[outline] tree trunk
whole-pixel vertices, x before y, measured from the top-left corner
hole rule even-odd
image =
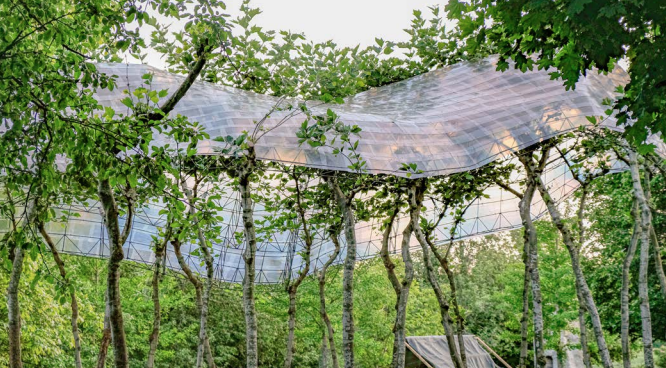
[[[288,291],[289,304],[288,313],[288,329],[287,348],[284,365],[287,368],[291,367],[293,361],[293,357],[295,350],[295,346],[294,342],[295,338],[296,307],[296,289],[291,287],[290,287]]]
[[[604,335],[598,311],[580,264],[578,249],[576,245],[570,229],[563,221],[560,213],[548,192],[540,177],[534,177],[538,189],[546,205],[553,222],[558,229],[562,236],[571,258],[572,266],[575,278],[575,284],[577,291],[577,295],[583,299],[578,302],[586,305],[586,308],[590,315],[600,355],[604,368],[612,368],[612,363]]]
[[[664,272],[663,264],[661,256],[661,251],[658,239],[655,231],[654,226],[650,226],[650,235],[652,240],[653,248],[653,255],[655,262],[655,268],[658,275],[662,296],[666,301],[666,276]]]
[[[203,291],[203,295],[200,301],[200,327],[198,337],[198,345],[196,363],[196,368],[201,368],[203,363],[207,334],[207,321],[209,306],[210,294],[212,289],[214,277],[214,260],[210,250],[196,208],[198,196],[197,194],[199,180],[195,177],[195,185],[190,190],[184,178],[181,181],[181,187],[186,196],[189,203],[189,211],[190,219],[194,224],[196,228],[196,232],[199,243],[199,248],[203,254],[204,262],[206,266],[206,282]]]
[[[529,249],[528,256],[530,281],[532,297],[532,301],[533,321],[536,363],[538,367],[546,367],[546,359],[544,349],[544,331],[542,298],[539,271],[538,268],[538,252],[537,233],[531,217],[531,205],[536,188],[535,187],[534,179],[528,174],[525,192],[519,203],[519,210],[524,231],[523,234],[525,249]],[[538,170],[535,168],[531,168],[527,170]]]
[[[328,178],[327,182],[336,199],[339,208],[343,216],[343,221],[346,244],[346,255],[343,268],[343,306],[342,318],[343,334],[342,349],[344,358],[345,368],[354,368],[354,331],[353,308],[353,278],[356,255],[356,246],[355,221],[351,204],[351,199],[346,196],[342,191],[335,178]]]
[[[340,252],[341,248],[339,241],[339,233],[334,231],[330,233],[331,241],[334,243],[335,249],[333,253],[322,267],[319,276],[319,286],[320,308],[320,315],[324,324],[326,333],[328,337],[329,348],[331,356],[332,366],[334,368],[338,368],[339,366],[334,337],[334,331],[329,317],[326,308],[325,286],[326,280],[326,272],[328,268],[337,258]]]
[[[37,225],[42,236],[49,247],[55,262],[59,270],[60,275],[69,291],[70,295],[71,316],[70,320],[75,350],[74,349],[75,365],[76,368],[82,368],[81,357],[81,348],[78,324],[78,305],[74,288],[71,284],[64,267],[64,263],[60,257],[55,245],[55,244],[50,236],[47,232],[42,222],[38,222]]]
[[[632,180],[633,194],[640,211],[640,239],[641,245],[640,252],[639,283],[638,285],[642,326],[642,337],[644,356],[644,363],[646,368],[654,368],[652,332],[651,327],[651,315],[649,303],[648,286],[648,269],[650,241],[650,229],[652,221],[651,216],[651,210],[641,183],[640,172],[637,155],[631,148],[626,148],[627,159]]]
[[[588,368],[592,368],[589,349],[587,334],[587,330],[585,316],[586,311],[584,305],[579,303],[579,324],[581,348],[582,350],[584,367]],[[579,300],[583,299],[579,296],[578,296]]]
[[[9,258],[12,264],[10,276],[7,291],[8,325],[9,363],[10,368],[23,368],[21,352],[21,318],[19,300],[19,294],[20,280],[22,273],[25,254],[25,250],[20,242],[15,242],[10,246],[9,253]],[[26,232],[25,225],[31,225],[34,221],[34,216],[37,204],[37,199],[28,201],[25,211],[25,216],[22,221],[22,228],[17,228],[17,224],[13,222],[13,233]],[[9,190],[7,190],[7,195],[10,202],[13,206],[13,204]]]
[[[431,238],[430,233],[425,233],[425,239],[434,255],[439,262],[441,267],[445,271],[451,292],[451,299],[453,306],[454,313],[456,317],[457,325],[457,330],[458,344],[461,362],[463,367],[467,367],[467,363],[464,340],[464,319],[460,310],[457,298],[457,294],[455,280],[453,273],[450,268],[448,261],[448,255],[442,256],[437,249]],[[449,246],[452,246],[452,239]]]
[[[12,258],[12,266],[10,278],[7,291],[8,327],[9,357],[9,368],[23,368],[21,354],[21,324],[20,309],[18,295],[21,275],[22,273],[25,251],[20,243],[14,247]]]
[[[108,294],[105,290],[105,307],[104,324],[102,337],[100,345],[100,349],[96,365],[96,368],[104,368],[106,363],[108,348],[110,344],[111,340],[110,312],[110,307],[108,301]]]
[[[450,354],[453,358],[454,366],[456,368],[463,368],[463,364],[456,345],[452,323],[449,313],[449,305],[445,298],[437,280],[436,274],[429,255],[430,250],[423,244],[421,244],[423,253],[424,262],[426,270],[426,276],[435,294],[440,308],[441,319],[448,345]],[[415,230],[417,238],[419,237],[419,230]]]
[[[424,234],[425,239],[430,249],[444,271],[444,272],[449,283],[449,287],[451,290],[451,303],[453,303],[453,312],[456,318],[458,342],[458,346],[460,353],[460,360],[463,367],[467,367],[467,355],[465,352],[465,341],[463,337],[465,330],[465,320],[463,317],[458,304],[458,298],[456,290],[456,282],[450,267],[449,266],[448,255],[442,256],[437,249],[431,238],[430,233],[429,232]]]
[[[635,254],[640,234],[640,215],[638,206],[638,202],[634,200],[634,204],[632,208],[632,216],[634,219],[634,226],[631,240],[624,259],[622,271],[621,304],[621,340],[623,364],[624,368],[631,368],[631,351],[630,353],[629,320],[630,315],[629,306],[630,269]]]
[[[529,316],[530,273],[529,252],[529,242],[524,242],[523,260],[524,264],[523,302],[522,306],[521,327],[521,338],[519,362],[518,368],[526,368],[528,360],[528,338]]]
[[[110,253],[108,264],[107,291],[108,295],[108,303],[110,307],[110,317],[111,335],[114,353],[115,368],[129,368],[129,363],[123,319],[119,286],[120,276],[120,265],[124,257],[123,248],[124,239],[122,237],[119,226],[119,213],[112,189],[108,179],[100,179],[98,189],[99,199],[103,207],[104,213],[105,226],[108,234]],[[131,226],[129,218],[126,226]]]
[[[246,245],[244,254],[245,268],[243,283],[243,303],[246,326],[246,342],[247,368],[258,368],[257,324],[254,293],[255,289],[255,266],[257,246],[255,226],[253,220],[253,204],[249,179],[251,170],[248,169],[240,178],[239,183],[240,187],[242,215]]]
[[[319,368],[329,368],[329,351],[326,333],[325,331],[322,335],[321,353],[319,363]]]
[[[199,346],[197,352],[197,368],[202,367],[205,350],[207,343],[208,336],[207,331],[207,321],[210,296],[212,290],[214,274],[214,265],[213,258],[208,249],[206,244],[205,244],[200,247],[205,248],[204,255],[207,273],[206,281],[204,289],[200,312]]]
[[[396,301],[395,305],[396,315],[393,328],[394,340],[391,366],[395,368],[402,368],[405,364],[405,326],[408,296],[414,274],[409,245],[412,229],[411,220],[404,230],[401,248],[403,260],[405,265],[405,276],[402,282],[398,278],[395,271],[395,265],[391,259],[389,253],[389,242],[395,219],[399,213],[399,207],[397,202],[383,233],[382,246],[380,251],[380,255],[382,259],[390,281],[396,294]]]
[[[451,357],[453,358],[454,368],[463,368],[463,363],[457,348],[454,335],[451,318],[449,314],[449,305],[441,289],[429,254],[430,250],[424,234],[420,226],[419,222],[423,198],[424,187],[412,188],[410,195],[410,219],[413,231],[422,249],[427,279],[431,286],[439,304],[442,323],[445,333]],[[419,185],[424,186],[423,182]]]
[[[650,229],[650,236],[652,244],[653,256],[655,264],[655,269],[659,280],[662,296],[666,301],[666,278],[661,257],[661,251],[658,239],[651,218]],[[650,205],[651,199],[651,191],[650,182],[651,178],[649,170],[645,170],[645,186],[644,190],[647,203]]]
[[[291,368],[296,348],[295,345],[296,305],[297,291],[300,285],[308,275],[310,268],[311,256],[311,252],[313,241],[306,217],[306,210],[304,206],[301,189],[298,176],[294,173],[292,177],[295,181],[296,201],[297,206],[296,210],[299,216],[299,220],[302,227],[304,237],[305,247],[303,258],[305,261],[304,269],[300,270],[297,277],[287,288],[289,298],[288,321],[288,331],[287,348],[284,365],[285,368]]]
[[[410,241],[412,230],[411,221],[402,232],[403,237],[401,245],[401,250],[405,271],[405,275],[401,283],[401,289],[397,296],[396,309],[395,334],[393,359],[394,367],[401,368],[405,365],[406,354],[405,350],[406,338],[406,323],[407,305],[411,286],[414,276],[414,270],[410,250]]]
[[[162,242],[156,244],[155,251],[156,260],[153,266],[152,288],[153,314],[154,312],[153,328],[149,338],[149,350],[147,364],[147,368],[153,368],[155,363],[155,355],[158,347],[161,317],[161,313],[159,289],[160,274],[166,248],[170,236],[170,232],[168,229]]]
[[[579,324],[581,348],[582,351],[584,364],[586,368],[592,368],[588,343],[586,321],[585,319],[586,309],[584,304],[579,302]],[[581,196],[577,213],[578,221],[578,228],[579,232],[578,237],[578,252],[580,256],[584,241],[585,230],[584,223],[585,208],[588,191],[588,182],[581,182]],[[583,300],[577,292],[578,301]]]
[[[203,286],[197,277],[194,275],[189,266],[183,257],[181,251],[181,243],[176,239],[172,239],[171,242],[178,262],[181,269],[195,289],[195,301],[200,314],[203,302],[202,303]],[[208,368],[215,368],[216,366],[213,358],[208,337],[206,334],[203,344],[203,349],[207,360]],[[198,350],[201,349],[202,342],[200,340],[199,343]]]

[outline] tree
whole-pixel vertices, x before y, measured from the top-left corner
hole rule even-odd
[[[153,368],[155,363],[155,356],[159,341],[159,335],[161,320],[161,311],[159,287],[160,283],[160,274],[164,265],[164,260],[166,252],[166,248],[172,232],[170,221],[168,222],[161,241],[155,238],[155,262],[153,266],[153,274],[151,282],[154,313],[153,326],[149,339],[149,343],[150,347],[148,355],[148,359],[146,364],[147,368]]]
[[[639,286],[639,293],[642,327],[642,334],[645,366],[649,368],[654,367],[654,360],[652,336],[652,326],[647,281],[647,273],[649,256],[650,240],[649,236],[652,220],[651,210],[641,182],[640,169],[638,158],[638,154],[627,144],[623,144],[622,148],[624,155],[620,156],[628,165],[632,180],[633,191],[635,202],[638,207],[638,211],[634,211],[635,215],[641,214],[635,217],[636,224],[635,228],[638,232],[641,245],[640,253]]]
[[[556,146],[555,148],[571,173],[580,186],[579,190],[580,198],[576,217],[578,229],[578,252],[580,254],[585,244],[585,210],[586,210],[589,188],[593,180],[609,173],[610,167],[607,161],[606,149],[599,149],[595,142],[591,142],[585,139],[581,142],[576,141],[573,146],[573,158],[569,151],[563,150]],[[585,303],[581,302],[583,299],[582,295],[578,295],[579,305],[579,324],[581,345],[585,367],[591,368],[590,355],[587,334],[586,317],[587,311]],[[628,279],[626,284],[624,278],[625,273],[623,267],[623,293],[628,292]],[[623,350],[625,347],[625,342],[628,350],[628,341],[623,334],[622,338]],[[628,258],[628,264],[631,265],[631,258]],[[628,356],[624,363],[627,364]],[[585,137],[585,131],[581,134]],[[594,165],[589,164],[590,160]],[[633,252],[630,257],[633,257]]]
[[[288,166],[280,164],[275,164],[278,173],[268,175],[267,180],[275,184],[268,189],[268,195],[262,198],[267,211],[271,214],[266,220],[266,224],[260,231],[269,234],[276,233],[296,233],[300,239],[304,242],[303,249],[298,252],[303,260],[303,265],[294,279],[290,269],[287,274],[284,286],[289,298],[288,321],[288,331],[284,367],[288,368],[292,366],[295,349],[295,339],[297,295],[298,288],[308,275],[310,271],[312,249],[315,241],[317,221],[312,221],[312,212],[315,205],[317,193],[321,186],[316,183],[316,173],[311,169],[295,166]],[[298,244],[293,244],[292,257],[296,255]]]
[[[75,347],[74,351],[75,359],[75,366],[78,368],[82,368],[81,355],[81,346],[78,323],[79,311],[75,288],[67,274],[63,261],[60,256],[56,246],[53,240],[47,232],[43,221],[37,221],[37,227],[39,232],[48,246],[50,251],[57,266],[65,287],[69,290],[70,297],[71,317],[71,329]],[[42,208],[41,211],[47,210],[46,208]]]
[[[254,145],[267,131],[279,127],[300,111],[290,104],[282,104],[284,100],[279,100],[272,110],[267,112],[263,119],[255,122],[255,129],[251,132],[246,131],[236,137],[229,136],[214,138],[225,145],[218,151],[225,156],[222,167],[226,173],[233,181],[233,185],[240,193],[240,207],[242,212],[243,232],[243,241],[245,245],[243,256],[245,267],[243,282],[243,305],[245,313],[246,327],[246,342],[247,368],[257,367],[259,361],[257,340],[257,320],[255,302],[255,279],[256,271],[255,267],[257,247],[257,233],[254,216],[254,205],[252,185],[263,173],[265,165],[257,160]],[[267,118],[272,114],[279,111],[287,111],[279,122],[270,128],[263,126]]]
[[[199,326],[201,326],[201,321],[203,302],[203,286],[201,282],[192,271],[182,254],[181,247],[181,242],[177,237],[173,237],[171,241],[172,246],[179,265],[182,271],[193,286],[195,290],[195,300],[199,315]],[[213,367],[215,366],[208,336],[206,333],[203,342],[198,340],[197,351],[197,356],[196,361],[200,360],[199,355],[200,350],[199,346],[203,346],[203,350],[206,356],[207,362],[209,367]]]
[[[429,247],[423,231],[421,229],[420,219],[423,205],[423,200],[426,188],[426,184],[425,180],[420,179],[412,185],[410,192],[410,220],[415,235],[422,249],[423,254],[423,258],[427,279],[433,289],[438,302],[441,316],[441,322],[445,332],[450,352],[456,368],[462,368],[464,364],[456,346],[451,318],[449,312],[449,304],[440,287],[435,273],[435,269],[432,264]]]
[[[631,81],[621,89],[623,95],[613,106],[618,112],[618,123],[624,126],[627,138],[634,143],[644,143],[649,134],[666,133],[665,112],[662,102],[666,94],[666,75],[663,67],[666,63],[666,36],[661,28],[666,18],[666,7],[660,2],[626,1],[595,1],[561,0],[549,2],[534,0],[515,0],[500,2],[485,0],[473,0],[467,4],[459,0],[447,3],[448,19],[457,20],[467,52],[473,52],[486,43],[499,55],[498,70],[506,70],[509,66],[509,60],[515,61],[515,68],[525,71],[536,66],[540,69],[554,68],[550,75],[554,78],[562,78],[567,89],[574,88],[582,75],[597,69],[601,71],[611,71],[618,60],[627,59],[629,66],[628,71]]]
[[[117,49],[114,43],[115,37],[124,38],[125,47],[136,48],[136,38],[128,34],[124,26],[126,20],[125,13],[130,7],[127,2],[97,2],[89,6],[58,1],[45,4],[34,1],[21,1],[15,4],[0,7],[3,23],[2,32],[4,36],[0,43],[0,104],[3,121],[11,122],[9,131],[3,132],[1,144],[4,152],[12,153],[3,157],[2,167],[10,178],[14,169],[32,169],[28,159],[39,158],[37,174],[28,180],[16,181],[12,184],[4,183],[12,191],[22,191],[21,186],[27,187],[27,201],[22,204],[24,208],[35,208],[29,201],[35,201],[33,187],[49,194],[55,183],[42,176],[38,171],[51,169],[56,152],[62,152],[61,142],[54,142],[53,136],[64,137],[58,135],[57,123],[67,124],[67,120],[57,118],[60,112],[70,107],[75,113],[86,109],[86,96],[79,96],[79,87],[107,86],[107,79],[98,75],[93,65],[87,62],[89,52],[100,56],[106,50],[108,57],[113,57]],[[10,318],[10,367],[22,367],[20,341],[20,319],[17,295],[25,248],[29,248],[26,237],[18,236],[19,243],[9,242],[14,275],[9,287],[8,298]],[[24,225],[28,225],[27,229],[35,225],[17,221],[13,229],[22,235]],[[111,42],[102,46],[88,42],[89,39],[103,39]],[[22,216],[18,221],[33,221],[33,214],[27,213],[28,217]],[[40,156],[34,156],[34,152],[40,152]]]
[[[400,251],[404,267],[404,278],[400,280],[395,270],[396,265],[391,259],[389,252],[389,245],[392,235],[398,232],[393,230],[397,224],[397,219],[402,209],[407,203],[408,189],[411,185],[408,179],[386,177],[386,184],[382,185],[372,198],[377,203],[373,203],[374,216],[383,222],[382,246],[379,253],[396,296],[395,308],[396,315],[393,327],[394,339],[391,367],[403,367],[405,363],[406,328],[405,328],[409,293],[414,276],[414,269],[410,251],[410,243],[412,231],[411,221],[403,228]],[[397,237],[395,237],[395,242],[397,243]]]
[[[536,182],[536,186],[547,208],[553,222],[561,233],[564,242],[569,252],[576,282],[577,294],[582,298],[581,303],[585,303],[591,318],[596,338],[598,347],[604,367],[608,368],[612,367],[611,359],[609,354],[597,308],[584,275],[581,267],[579,255],[570,227],[564,222],[561,214],[542,180],[541,176],[537,175],[538,164],[534,162],[534,158],[530,156],[522,159],[528,178],[530,177]],[[550,141],[546,147],[550,149],[549,145],[554,144]]]
[[[523,259],[525,266],[522,318],[521,323],[521,330],[520,367],[525,367],[527,363],[527,330],[529,307],[529,297],[528,287],[531,291],[533,308],[533,319],[536,361],[538,366],[542,367],[546,365],[546,360],[544,348],[544,323],[543,318],[541,284],[538,265],[537,232],[532,219],[531,207],[537,187],[535,177],[540,177],[545,169],[548,162],[550,146],[546,146],[539,152],[538,163],[533,167],[528,165],[533,161],[533,156],[537,156],[536,147],[528,148],[516,155],[525,168],[524,191],[520,192],[501,180],[496,180],[499,186],[513,194],[520,199],[519,206],[519,211],[523,227],[523,240],[524,244]]]

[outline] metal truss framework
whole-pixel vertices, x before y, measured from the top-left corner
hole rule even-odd
[[[605,76],[591,71],[573,91],[565,91],[560,82],[551,80],[547,71],[516,71],[496,72],[496,58],[491,58],[475,63],[461,63],[351,97],[342,105],[319,105],[310,102],[281,100],[273,97],[206,83],[196,83],[173,112],[200,123],[212,137],[234,135],[251,129],[278,105],[305,103],[316,113],[323,113],[330,108],[347,124],[355,124],[362,128],[358,151],[368,163],[368,172],[374,174],[406,175],[401,169],[403,163],[416,163],[421,172],[412,177],[435,176],[472,170],[493,161],[510,160],[513,154],[526,147],[590,124],[586,116],[605,116],[601,100],[615,97],[616,86],[627,82],[627,75],[619,68]],[[299,145],[295,134],[305,117],[296,115],[287,118],[288,111],[275,111],[265,122],[267,127],[276,127],[265,134],[255,146],[258,159],[331,170],[348,171],[348,163],[329,149],[317,149]],[[57,207],[57,211],[68,219],[49,223],[46,227],[62,253],[104,258],[110,255],[99,204],[91,200],[89,203]],[[495,185],[485,190],[488,197],[473,200],[453,234],[455,240],[521,227],[517,197]],[[224,208],[220,241],[213,245],[216,279],[237,284],[244,276],[243,245],[237,243],[235,234],[242,229],[238,194],[227,181],[217,184],[226,190],[219,204]],[[268,235],[258,246],[256,283],[278,283],[296,274],[304,265],[300,253],[304,246],[299,234],[292,232]],[[153,73],[153,82],[147,88],[174,91],[183,78],[143,65],[99,64],[99,71],[118,76],[116,90],[97,90],[96,97],[101,105],[112,107],[118,112],[132,113],[120,103],[123,88],[130,91],[140,87],[143,73]],[[156,202],[136,210],[131,233],[124,247],[125,259],[150,265],[156,260],[152,248],[153,238],[165,224],[165,217],[158,213],[163,207]],[[554,200],[559,203],[576,190],[578,184],[562,157],[556,157],[549,162],[543,176]],[[357,226],[357,258],[361,260],[377,256],[381,247],[381,235],[376,222],[359,222]],[[312,252],[312,271],[319,269],[333,253],[333,245],[324,234],[317,234]],[[195,242],[182,245],[182,251],[193,271],[205,275],[202,259],[191,254],[198,246]],[[440,243],[450,241],[453,218],[446,218],[434,232]],[[399,251],[402,230],[408,220],[404,217],[399,219],[391,239],[390,252]],[[200,142],[198,154],[215,155],[219,143],[212,140]],[[532,217],[537,218],[547,212],[544,203],[537,194],[531,208]],[[179,266],[170,244],[167,249],[166,266],[179,271]],[[261,203],[256,203],[255,215],[258,220],[265,214]],[[610,129],[617,129],[611,117],[600,123]],[[436,209],[430,207],[423,216],[434,218]],[[7,220],[0,219],[0,232],[9,228]],[[521,173],[513,173],[512,181],[519,181]],[[157,137],[158,144],[169,143],[163,138]],[[412,238],[412,248],[419,249]],[[622,169],[616,162],[614,170]]]

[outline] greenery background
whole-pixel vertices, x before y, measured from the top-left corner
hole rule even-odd
[[[518,358],[523,276],[524,267],[521,260],[522,229],[454,243],[453,262],[459,288],[459,299],[466,315],[468,332],[478,335],[511,364],[515,364]],[[621,265],[632,224],[629,212],[617,209],[628,208],[631,200],[630,181],[627,174],[616,174],[601,179],[593,185],[594,195],[589,208],[590,240],[583,252],[586,275],[594,292],[614,360],[620,361],[619,321],[619,297]],[[23,355],[26,367],[72,367],[73,360],[68,297],[60,288],[59,278],[49,253],[32,252],[22,277]],[[391,359],[394,294],[380,258],[358,263],[355,280],[356,352],[359,367],[388,367]],[[569,258],[556,230],[548,220],[537,221],[547,349],[560,350],[560,331],[570,328],[569,323],[576,320],[578,308]],[[174,272],[168,270],[161,283],[163,317],[156,362],[158,367],[189,367],[195,363],[199,317],[194,300],[194,291],[188,280]],[[106,260],[71,256],[63,256],[76,288],[79,300],[84,366],[95,366],[103,325]],[[218,284],[211,299],[210,338],[216,362],[221,367],[241,367],[245,360],[244,320],[241,305],[241,291],[238,285]],[[125,262],[122,269],[121,292],[132,367],[144,367],[148,348],[148,337],[152,327],[151,270],[143,266]],[[282,366],[286,343],[287,295],[281,285],[258,286],[257,301],[259,324],[260,365],[268,368]],[[317,367],[321,358],[322,332],[316,278],[308,277],[299,290],[295,363],[296,367]],[[407,324],[408,336],[443,334],[436,300],[425,278],[422,262],[415,256],[416,278],[409,298]],[[651,274],[650,286],[653,329],[657,347],[666,340],[666,305],[660,296],[656,276]],[[337,333],[341,325],[341,270],[333,266],[329,271],[327,292],[330,314]],[[632,333],[635,343],[636,367],[640,366],[640,317],[638,301],[634,298],[631,303]],[[662,177],[653,181],[653,197],[657,208],[664,208],[666,193]],[[654,218],[657,232],[663,235],[666,217],[660,214]],[[8,269],[2,266],[0,273],[0,288],[6,289],[8,280]],[[0,304],[0,327],[5,328],[7,321],[6,304]],[[634,283],[630,292],[636,295],[637,260],[632,269]],[[0,334],[0,351],[7,351],[7,335]],[[0,354],[0,366],[8,365],[6,355]],[[659,350],[663,364],[666,350]],[[442,273],[442,285],[447,285]],[[335,333],[339,345],[341,336]]]

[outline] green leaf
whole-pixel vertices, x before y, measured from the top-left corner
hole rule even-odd
[[[126,97],[121,100],[121,103],[129,108],[133,108],[134,106],[133,100],[129,97]]]

